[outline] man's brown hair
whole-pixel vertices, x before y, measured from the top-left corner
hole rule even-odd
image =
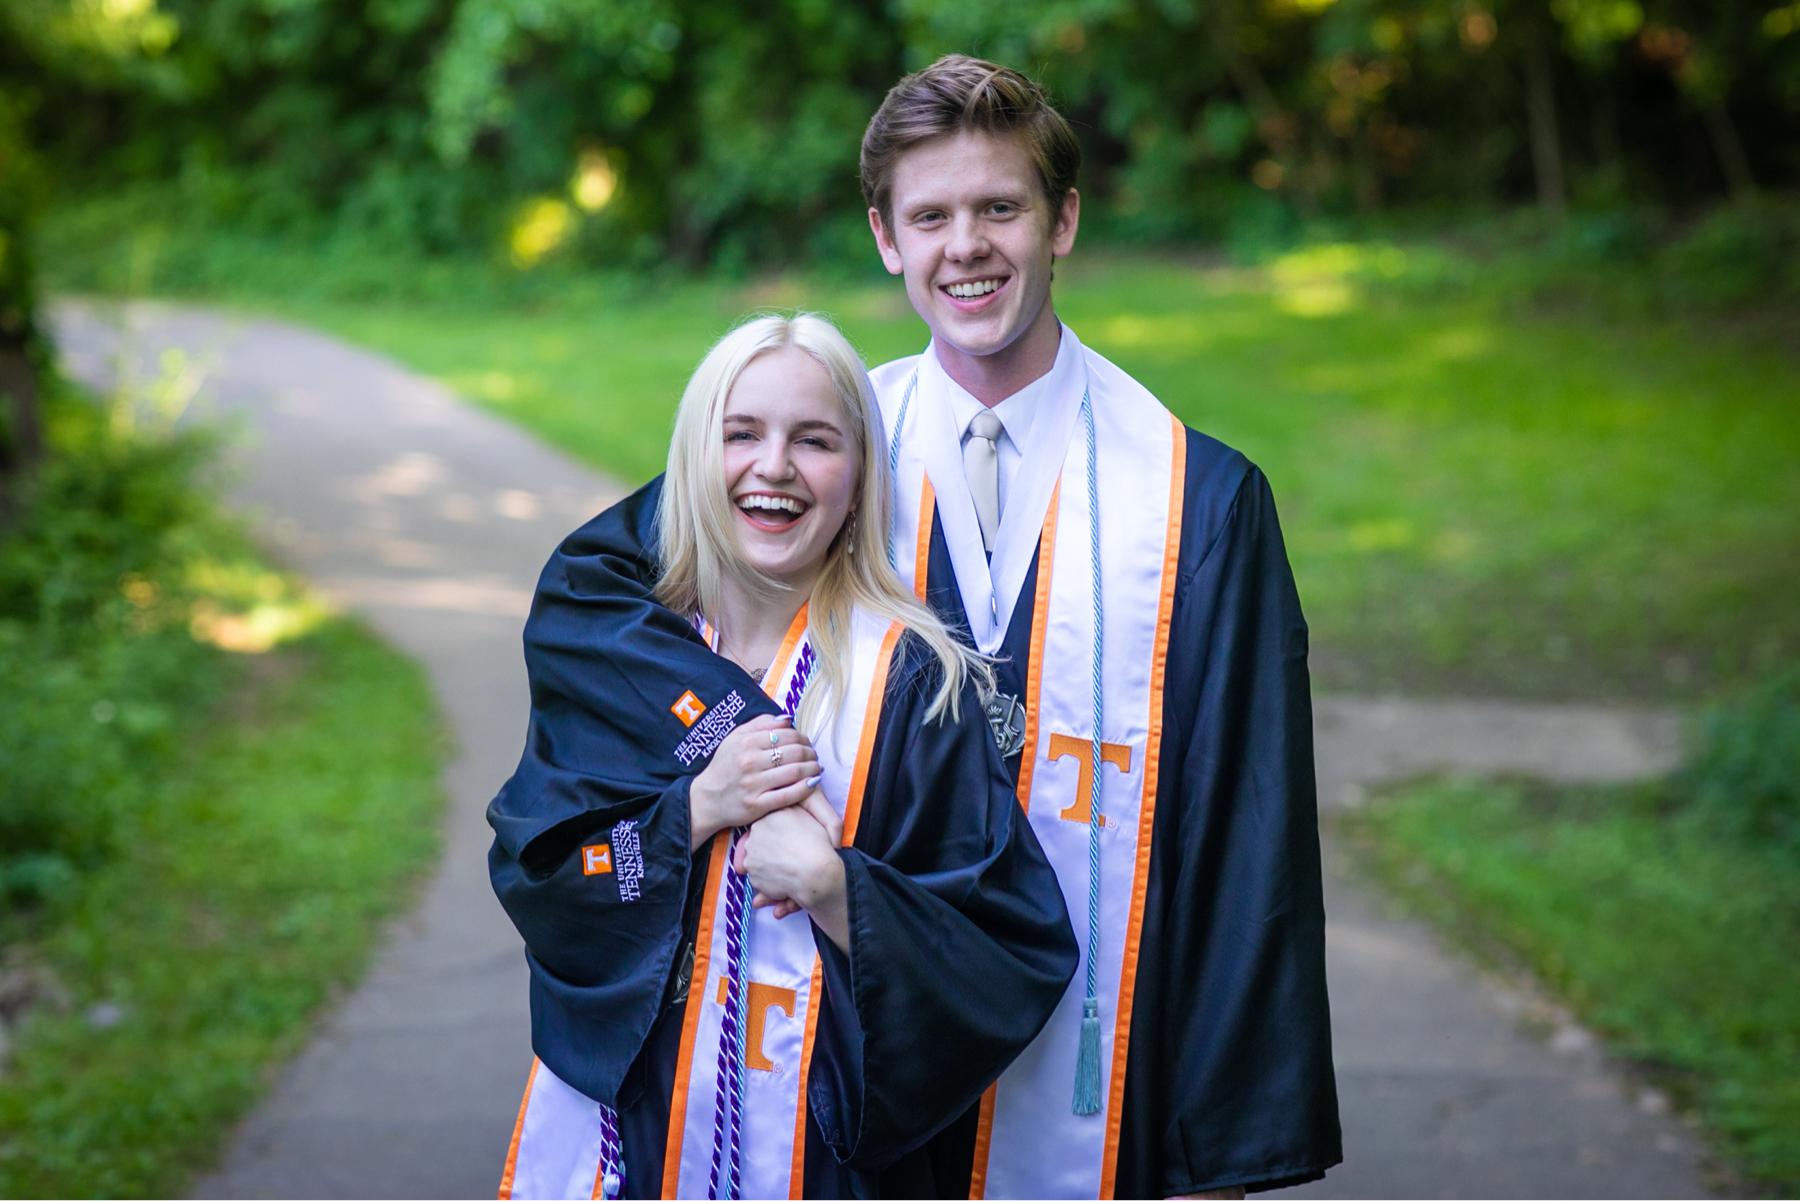
[[[891,89],[867,126],[860,153],[861,184],[867,204],[877,210],[885,227],[892,228],[891,198],[894,167],[902,152],[924,141],[958,132],[977,132],[1019,139],[1038,171],[1040,184],[1054,214],[1075,184],[1080,162],[1080,148],[1067,121],[1051,105],[1044,89],[1025,75],[991,62],[962,55],[947,55],[922,70],[904,77]]]

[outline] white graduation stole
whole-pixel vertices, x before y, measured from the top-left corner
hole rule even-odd
[[[749,911],[749,974],[739,1195],[748,1198],[802,1196],[806,1124],[805,1087],[814,1045],[822,974],[810,922],[801,914],[779,921],[767,909]],[[724,918],[730,831],[722,831],[713,839],[681,1036],[662,1174],[664,1197],[707,1197],[712,1173],[715,1105],[724,1080],[719,1037],[730,973]],[[535,1062],[521,1109],[500,1197],[602,1197],[601,1108]],[[845,697],[867,702],[841,704],[835,723],[814,742],[822,770],[819,790],[844,819],[844,846],[854,840],[890,662],[901,627],[856,613],[852,618],[852,658]],[[807,647],[803,607],[764,679],[764,691],[779,702],[784,698]]]
[[[899,432],[896,464],[896,567],[923,597],[933,513],[941,522],[977,646],[990,653],[1000,648],[1033,553],[1038,555],[1019,797],[1059,878],[1082,955],[1082,965],[1044,1030],[982,1100],[971,1197],[1111,1197],[1115,1181],[1128,1040],[1161,747],[1163,672],[1179,551],[1186,433],[1168,411],[1104,359],[1085,350],[1065,326],[1059,353],[1081,358],[1037,411],[989,563],[984,552],[934,351],[926,350],[910,372],[886,369],[879,375],[886,424]],[[1100,1113],[1076,1115],[1072,1103],[1088,962],[1090,797],[1093,750],[1094,571],[1086,428],[1079,411],[1085,386],[1095,420],[1104,641],[1099,916]]]

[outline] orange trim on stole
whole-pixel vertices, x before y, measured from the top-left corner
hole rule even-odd
[[[765,674],[762,685],[766,695],[774,698],[774,690],[785,673],[799,641],[807,626],[810,605],[809,601],[802,604],[785,634],[782,642]]]
[[[704,896],[695,942],[695,957],[691,972],[670,1107],[670,1114],[664,1161],[662,1196],[667,1201],[676,1200],[694,1050],[710,964],[711,940],[717,897],[729,853],[729,834],[722,830],[713,837]]]
[[[1038,750],[1038,720],[1043,670],[1043,655],[1047,629],[1048,598],[1054,563],[1055,536],[1058,518],[1061,481],[1059,477],[1048,503],[1040,539],[1025,701],[1026,715],[1024,746],[1030,753],[1023,755],[1016,793],[1022,808],[1028,812]],[[969,1194],[971,1201],[984,1199],[998,1081],[984,1092],[981,1100],[974,1146]]]
[[[721,830],[713,837],[703,904],[695,940],[695,957],[691,973],[673,1090],[665,1152],[662,1196],[668,1201],[676,1199],[694,1047],[710,964],[711,939],[719,888],[729,851],[729,832]],[[792,622],[763,680],[762,689],[771,697],[784,673],[807,623],[809,604],[804,602]]]
[[[875,738],[886,694],[886,684],[897,642],[903,628],[897,621],[889,626],[881,645],[877,665],[871,685],[844,815],[843,846],[853,845],[859,821]],[[807,1008],[806,1025],[797,1083],[796,1123],[790,1173],[790,1198],[797,1200],[803,1196],[807,1108],[807,1086],[816,1033],[822,988],[822,963],[815,957]]]
[[[921,497],[915,551],[915,572],[913,588],[917,599],[922,602],[926,601],[930,546],[935,506],[935,490],[927,475],[922,480]]]
[[[997,1099],[998,1079],[984,1091],[980,1101],[977,1132],[973,1150],[972,1170],[969,1191],[970,1201],[981,1201],[985,1196],[987,1168],[991,1149],[992,1127]]]
[[[1049,502],[1040,541],[1026,694],[1026,726],[1024,746],[1032,752],[1022,760],[1017,794],[1022,806],[1029,812],[1029,801],[1037,757],[1038,722],[1043,668],[1043,654],[1046,635],[1050,585],[1052,574],[1061,482],[1059,477]]]
[[[1167,651],[1171,631],[1173,598],[1178,570],[1185,488],[1185,428],[1171,415],[1173,446],[1163,571],[1151,672],[1145,767],[1131,905],[1119,988],[1110,1086],[1106,1114],[1107,1127],[1099,1192],[1102,1201],[1111,1201],[1115,1193],[1124,1090],[1136,974],[1138,968],[1159,773]]]
[[[498,1201],[510,1201],[515,1177],[516,1163],[520,1146],[524,1121],[541,1061],[534,1056],[520,1105],[497,1195]]]

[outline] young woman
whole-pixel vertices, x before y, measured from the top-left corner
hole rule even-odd
[[[595,646],[579,625],[583,531],[547,567],[526,635],[534,711],[522,764],[491,805],[493,885],[527,943],[535,1061],[501,1183],[501,1197],[938,1195],[966,1189],[966,1177],[936,1179],[933,1136],[967,1111],[1045,1022],[1075,970],[1076,949],[1057,883],[1016,800],[982,707],[990,671],[900,584],[889,559],[889,469],[868,379],[853,349],[826,319],[759,317],[734,329],[704,358],[682,397],[666,478],[640,494],[638,512],[655,505],[661,601],[692,619],[695,635],[760,679],[762,697],[654,694],[629,645]],[[608,765],[639,760],[671,721],[678,723],[667,788],[623,802]],[[597,678],[641,701],[642,739],[573,708]]]

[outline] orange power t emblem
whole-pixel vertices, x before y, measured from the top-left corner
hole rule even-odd
[[[1094,764],[1092,760],[1092,740],[1051,732],[1047,758],[1052,761],[1071,756],[1077,759],[1079,767],[1074,803],[1059,813],[1060,818],[1085,825],[1090,822]],[[1103,761],[1114,766],[1122,773],[1129,773],[1131,765],[1131,749],[1128,745],[1102,742],[1101,747]],[[1106,816],[1102,814],[1102,826],[1107,824]]]
[[[608,874],[614,871],[611,846],[606,843],[601,843],[582,847],[582,862],[584,875]]]
[[[763,1071],[773,1071],[775,1065],[763,1051],[763,1037],[768,1013],[771,1008],[780,1008],[789,1018],[793,1017],[797,995],[795,990],[761,983],[751,980],[747,990],[748,1012],[746,1025],[745,1060],[747,1068]],[[730,981],[728,977],[720,977],[716,1000],[721,1005],[725,1004]]]
[[[671,707],[671,712],[689,728],[705,713],[707,708],[692,691],[688,690],[683,693]]]

